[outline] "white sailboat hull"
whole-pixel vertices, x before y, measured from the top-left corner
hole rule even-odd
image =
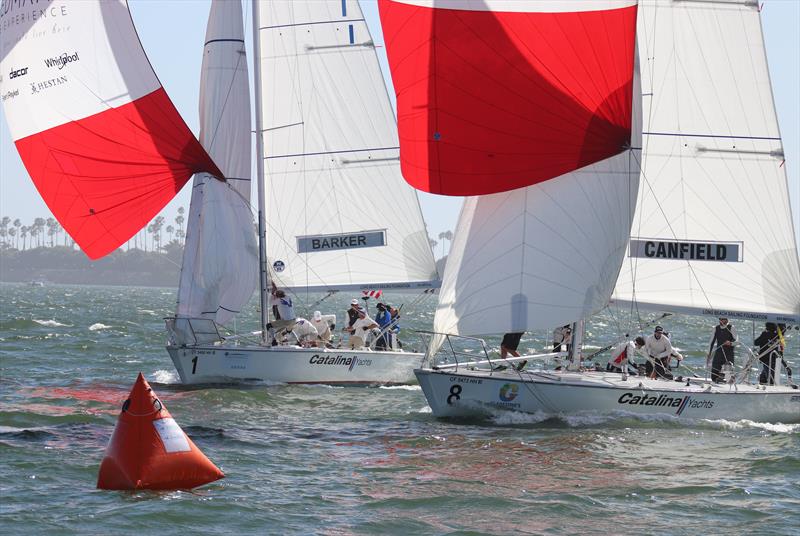
[[[220,384],[256,381],[284,383],[370,386],[375,385],[398,385],[415,383],[414,369],[422,365],[423,354],[406,352],[309,348],[278,346],[274,347],[244,346],[199,345],[195,346],[166,346],[183,384]]]
[[[496,414],[498,410],[559,415],[587,413],[653,415],[698,419],[752,420],[762,422],[800,423],[800,391],[787,386],[719,385],[645,379],[638,376],[629,376],[625,381],[620,374],[597,372],[522,372],[510,371],[494,372],[463,370],[452,372],[418,369],[415,373],[434,415],[438,417],[472,417]]]

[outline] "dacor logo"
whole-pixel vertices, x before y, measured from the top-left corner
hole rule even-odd
[[[59,71],[64,68],[68,63],[75,62],[79,61],[79,57],[77,52],[70,54],[65,52],[59,56],[54,58],[45,59],[44,62],[48,68],[57,67]]]
[[[514,400],[518,396],[519,388],[518,384],[505,383],[500,389],[499,394],[500,400],[504,402],[509,402]]]
[[[12,68],[12,69],[9,74],[9,79],[12,79],[26,75],[28,72],[28,67],[17,69],[16,70]]]

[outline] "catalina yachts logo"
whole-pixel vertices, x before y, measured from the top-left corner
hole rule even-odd
[[[518,396],[519,386],[515,384],[506,383],[500,388],[499,395],[500,400],[504,402],[509,402],[514,400]]]

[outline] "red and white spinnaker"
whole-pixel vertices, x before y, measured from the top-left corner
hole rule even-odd
[[[630,145],[633,74],[637,9],[636,0],[379,0],[380,12],[396,96],[402,172],[406,180],[417,189],[444,195],[474,195],[495,193],[519,188],[551,179],[623,152]]]
[[[111,252],[135,234],[165,206],[195,172],[206,171],[221,178],[222,174],[185,124],[159,82],[143,50],[124,0],[71,2],[55,0],[43,7],[42,3],[9,2],[3,13],[2,50],[0,87],[5,115],[19,154],[38,191],[58,221],[88,256],[94,259]]]

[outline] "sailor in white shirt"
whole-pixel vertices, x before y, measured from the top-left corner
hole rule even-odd
[[[335,328],[336,316],[332,314],[330,315],[322,315],[320,311],[314,311],[312,318],[310,321],[317,331],[319,339],[326,345],[330,343],[332,336],[332,332]]]
[[[377,323],[367,315],[364,310],[358,310],[358,317],[350,328],[344,328],[351,333],[348,344],[350,349],[358,349],[364,347],[364,342],[369,331],[370,330],[378,327]]]
[[[297,317],[292,331],[300,345],[306,347],[313,346],[317,346],[318,333],[316,328],[309,320]]]
[[[669,359],[674,351],[668,337],[664,336],[664,329],[660,326],[656,326],[653,335],[647,337],[645,344],[645,348],[649,358],[646,364],[646,375],[652,379],[659,377],[669,379],[673,376],[669,370]]]
[[[625,371],[628,365],[635,366],[633,359],[634,355],[638,354],[646,358],[648,357],[643,349],[645,345],[645,341],[643,337],[637,337],[632,341],[623,341],[612,350],[606,369],[607,371],[620,373]]]

